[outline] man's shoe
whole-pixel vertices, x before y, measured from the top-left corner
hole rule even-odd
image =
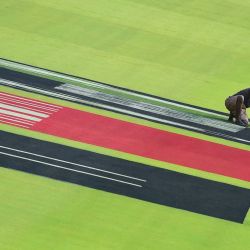
[[[233,119],[234,117],[233,113],[230,112],[228,120],[229,122],[233,122],[235,120]]]
[[[235,124],[239,125],[240,126],[246,127],[248,125],[241,120],[236,120]]]
[[[248,123],[249,124],[247,120],[240,120],[244,123],[245,127],[248,127]]]

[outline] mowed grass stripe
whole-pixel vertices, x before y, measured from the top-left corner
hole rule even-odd
[[[85,15],[97,20],[102,20],[107,23],[130,29],[135,29],[142,31],[149,32],[153,34],[163,35],[184,40],[198,44],[224,50],[228,50],[232,52],[244,53],[243,46],[248,46],[247,41],[238,39],[234,36],[230,37],[233,40],[229,40],[230,33],[226,32],[231,32],[240,36],[243,34],[249,37],[247,24],[249,20],[248,12],[250,7],[239,3],[234,3],[227,1],[209,0],[205,0],[201,2],[184,2],[180,0],[176,1],[167,0],[163,2],[160,0],[139,0],[121,1],[109,0],[111,1],[100,0],[98,4],[99,8],[96,8],[96,4],[89,0],[85,0],[84,5],[80,6],[77,0],[73,0],[70,5],[58,5],[55,0],[42,2],[35,0],[37,7],[45,8],[62,12],[66,14]],[[148,20],[145,18],[151,16],[157,16],[157,18]],[[207,32],[213,31],[213,36]],[[195,33],[192,29],[195,24]],[[226,12],[229,15],[221,15]],[[216,23],[216,30],[213,28]],[[62,0],[65,4],[67,0]],[[131,16],[127,17],[130,12]],[[182,35],[185,31],[185,36]],[[144,18],[144,22],[141,21]],[[194,32],[189,32],[191,30]]]
[[[62,23],[62,16],[68,16],[67,26],[74,26],[74,29],[70,29],[66,35],[60,28],[65,28],[65,23],[62,25],[57,25],[57,33],[52,25],[45,28],[36,29],[36,33],[45,37],[50,37],[79,45],[95,49],[142,60],[170,66],[189,71],[204,74],[208,73],[207,64],[213,63],[217,66],[214,70],[214,74],[218,75],[223,74],[225,65],[227,67],[230,60],[235,62],[244,60],[247,65],[249,59],[245,54],[239,55],[220,48],[212,47],[202,44],[196,41],[192,42],[186,40],[182,37],[174,37],[167,34],[162,35],[157,33],[152,34],[141,29],[124,26],[120,23],[116,24],[107,20],[104,23],[102,19],[90,17],[85,11],[82,15],[61,10],[55,8],[48,8],[39,4],[30,3],[26,2],[22,2],[18,7],[12,6],[11,11],[14,14],[29,12],[35,13],[39,11],[47,14],[43,17],[57,23]],[[25,25],[26,19],[17,24],[15,20],[6,22],[3,17],[2,23],[7,27],[12,29],[17,27],[22,31],[29,32],[30,28]],[[79,36],[83,30],[82,26],[76,24],[80,19],[84,24],[92,28],[84,30],[84,36]],[[214,61],[215,56],[221,59],[219,61]],[[193,20],[192,28],[195,24],[198,20]],[[150,53],[144,53],[149,48],[151,49]],[[107,35],[103,42],[101,37]],[[164,43],[164,49],[159,45]],[[201,55],[206,51],[205,57]],[[182,53],[178,53],[181,47]],[[183,58],[188,58],[188,60],[183,60]],[[230,31],[226,30],[227,34]],[[186,27],[190,29],[192,27]],[[231,32],[237,32],[233,30]]]

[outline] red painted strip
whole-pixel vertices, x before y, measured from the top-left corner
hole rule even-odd
[[[243,150],[214,143],[186,136],[160,130],[119,120],[72,109],[58,106],[59,111],[37,123],[29,129],[73,140],[108,148],[158,160],[218,174],[240,179],[250,181],[250,151]],[[27,101],[36,101],[31,99],[21,98]],[[48,105],[50,103],[41,103]]]
[[[250,182],[250,152],[194,138],[164,131],[123,121],[68,108],[65,108],[50,117],[36,124],[32,129],[41,132],[65,138],[125,152],[162,161],[176,164],[205,171],[245,180]]]

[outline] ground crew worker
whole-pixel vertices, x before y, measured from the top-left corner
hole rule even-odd
[[[250,88],[249,88],[242,90],[237,93],[233,95],[228,97],[225,101],[225,105],[227,109],[228,109],[230,113],[228,121],[229,120],[230,122],[234,122],[238,125],[242,126],[247,127],[249,122],[248,119],[247,113],[246,112],[246,108],[250,107]],[[235,122],[234,120],[235,117]]]

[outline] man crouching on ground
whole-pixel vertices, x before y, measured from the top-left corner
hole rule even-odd
[[[226,107],[230,112],[229,118],[228,120],[232,122],[234,122],[234,117],[235,119],[235,123],[238,125],[242,126],[247,127],[249,122],[248,119],[247,113],[246,112],[246,108],[250,107],[250,88],[249,88],[242,90],[237,93],[233,95],[228,97],[225,101],[225,105]]]

